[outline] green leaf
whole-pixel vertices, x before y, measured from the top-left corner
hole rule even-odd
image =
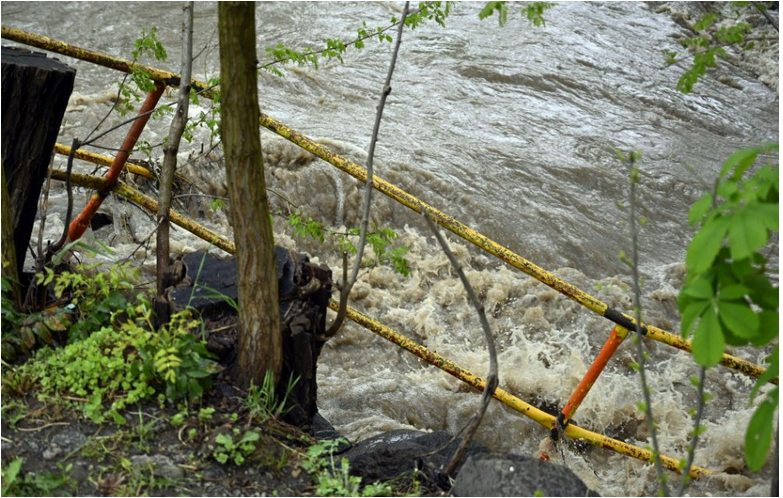
[[[689,223],[693,225],[697,224],[704,216],[709,211],[712,206],[713,200],[712,194],[706,194],[695,203],[692,206],[689,211]]]
[[[775,420],[774,414],[778,403],[778,388],[776,387],[765,399],[756,411],[752,417],[746,433],[745,442],[745,456],[748,466],[752,471],[757,472],[762,468],[768,456],[773,434],[773,428]]]
[[[779,314],[777,311],[765,310],[759,314],[760,323],[757,334],[753,337],[750,338],[752,344],[756,346],[764,346],[778,336],[779,332]]]
[[[779,203],[754,202],[748,205],[746,209],[751,217],[756,218],[761,222],[764,227],[772,231],[779,231]]]
[[[764,221],[747,209],[743,209],[734,214],[732,219],[729,231],[729,240],[732,259],[739,260],[749,257],[757,250],[761,248],[767,243],[768,237],[768,233],[765,227]]]
[[[681,333],[684,338],[688,338],[696,320],[704,311],[710,305],[710,301],[698,301],[689,305],[682,314],[681,323]]]
[[[749,289],[742,285],[734,284],[736,285],[731,285],[721,288],[719,294],[719,299],[722,301],[734,301],[743,299],[750,291]]]
[[[739,337],[747,339],[756,335],[759,327],[759,317],[750,307],[747,303],[719,301],[718,305],[720,318],[724,325],[734,334]]]
[[[711,266],[721,247],[724,236],[728,230],[732,219],[724,217],[720,217],[711,220],[703,225],[701,229],[693,238],[688,248],[686,255],[686,263],[690,274],[703,273]]]
[[[710,308],[703,316],[695,332],[692,344],[693,356],[697,363],[703,366],[708,367],[715,365],[721,361],[725,346],[725,342],[717,314]]]
[[[736,152],[729,157],[724,164],[720,172],[719,177],[721,179],[727,175],[730,171],[735,170],[734,179],[739,180],[743,172],[755,162],[757,156],[762,149],[760,148],[748,148],[746,149],[742,149]]]
[[[703,300],[711,299],[714,295],[712,285],[709,279],[702,277],[692,281],[683,288],[681,294],[693,298]]]

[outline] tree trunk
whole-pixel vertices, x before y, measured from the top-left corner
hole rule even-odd
[[[219,2],[218,7],[221,74],[221,131],[226,160],[226,171],[235,241],[237,250],[240,330],[238,358],[234,378],[241,387],[247,388],[251,381],[260,386],[266,372],[271,371],[276,385],[280,378],[282,359],[282,346],[273,237],[266,194],[259,127],[259,115],[256,64],[255,4],[251,2]]]
[[[16,252],[17,273],[21,274],[37,211],[38,200],[60,126],[73,86],[76,71],[55,60],[48,59],[42,54],[9,47],[2,47],[2,160],[8,188]]]

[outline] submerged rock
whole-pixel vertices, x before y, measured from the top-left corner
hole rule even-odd
[[[557,464],[517,455],[472,458],[467,459],[457,476],[451,492],[455,496],[601,496],[588,488],[569,468]]]

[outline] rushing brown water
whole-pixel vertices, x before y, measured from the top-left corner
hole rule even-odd
[[[680,330],[675,299],[684,274],[683,257],[692,232],[687,223],[687,208],[708,188],[724,160],[736,149],[778,139],[778,95],[748,71],[727,63],[703,80],[689,96],[674,90],[683,67],[664,67],[661,50],[676,50],[688,32],[646,3],[560,4],[546,13],[546,28],[529,27],[513,8],[507,27],[476,16],[482,4],[457,4],[443,29],[432,22],[405,33],[376,152],[375,172],[618,309],[630,311],[630,275],[618,254],[631,248],[626,220],[627,172],[611,148],[642,150],[641,213],[649,221],[640,236],[646,320],[676,333]],[[562,406],[612,329],[609,322],[452,236],[451,243],[490,314],[490,324],[498,341],[501,387],[536,405]],[[477,392],[363,329],[350,324],[326,346],[319,368],[321,412],[354,441],[395,427],[459,430],[478,404]],[[410,247],[411,277],[403,278],[384,265],[365,272],[351,295],[353,306],[482,376],[488,365],[481,329],[456,275],[415,214],[375,193],[373,221],[401,232],[400,243]],[[262,111],[363,164],[392,45],[368,41],[364,50],[348,50],[344,61],[287,70],[285,79],[262,72],[259,84]],[[142,27],[157,26],[170,62],[153,64],[178,72],[181,5],[162,3],[2,3],[2,23],[127,58]],[[720,367],[708,371],[708,390],[713,393],[695,463],[716,471],[716,476],[693,485],[691,494],[766,495],[773,461],[759,474],[749,473],[743,464],[744,432],[753,410],[746,403],[753,381]],[[287,199],[270,196],[279,209],[293,201],[305,213],[336,228],[358,225],[361,190],[355,181],[268,132],[263,136],[268,185]],[[325,37],[350,40],[360,25],[383,26],[403,9],[401,3],[259,3],[257,12],[259,60],[267,60],[263,48],[282,43],[299,49],[320,47]],[[630,343],[622,346],[574,419],[584,427],[642,446],[649,444],[643,416],[636,408],[641,396]],[[692,359],[663,345],[646,341],[654,407],[662,453],[678,458],[685,455],[695,394],[688,379],[698,372]],[[571,468],[592,488],[605,495],[641,495],[655,493],[653,468],[599,448],[582,452],[569,444],[558,460]],[[59,141],[83,138],[108,109],[120,77],[112,71],[61,58],[78,69],[76,88]],[[516,413],[494,402],[479,433],[480,441],[496,450],[533,454],[547,432]],[[194,64],[197,78],[217,76],[216,7],[211,3],[196,4],[196,51],[209,46]],[[105,207],[115,216],[115,228],[95,233],[125,255],[136,248],[119,220],[126,218],[141,240],[153,226],[137,208],[115,201]],[[330,237],[323,245],[293,237],[281,221],[276,221],[277,242],[312,254],[339,273],[338,243]],[[221,159],[211,156],[181,168],[220,194]],[[205,247],[204,242],[175,230],[173,248],[180,252]],[[154,144],[168,134],[168,119],[154,122],[143,138]],[[228,235],[226,217],[207,208],[203,222]],[[194,156],[210,145],[202,131],[191,146]],[[764,352],[748,349],[733,352],[760,364]],[[52,212],[63,212],[62,189],[52,192]],[[52,216],[46,233],[57,233],[63,222]],[[116,148],[124,129],[101,143]],[[146,266],[154,260],[142,249],[136,256]],[[193,118],[208,107],[203,102],[190,111]]]

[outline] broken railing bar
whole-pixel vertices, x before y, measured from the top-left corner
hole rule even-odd
[[[87,151],[83,149],[79,149],[74,153],[74,158],[102,166],[110,166],[113,161],[112,157],[102,155]],[[124,167],[125,171],[150,179],[155,179],[154,173],[142,166],[127,161]],[[57,154],[68,156],[71,150],[71,147],[56,142],[54,150]]]
[[[221,249],[231,254],[236,254],[235,244],[225,237],[214,232],[191,220],[172,208],[170,217],[172,222]],[[139,192],[119,180],[111,189],[115,193],[133,202],[154,213],[157,212],[158,203],[150,197]],[[98,190],[104,187],[104,177],[75,173],[71,173],[71,184]],[[52,170],[52,179],[66,181],[66,172],[62,170]]]
[[[70,223],[68,231],[68,241],[74,241],[79,239],[90,225],[92,217],[97,211],[110,190],[116,183],[130,154],[151,116],[151,112],[156,106],[166,87],[164,83],[157,81],[153,90],[149,92],[139,111],[139,117],[132,124],[104,179],[103,185],[90,199],[85,207]],[[73,147],[76,147],[76,140]]]
[[[119,58],[103,53],[56,40],[37,34],[3,25],[1,29],[2,38],[74,58],[97,64],[109,68],[129,73],[135,70],[145,72],[154,80],[163,82],[168,86],[180,86],[180,75],[167,71],[144,65],[125,59]],[[192,79],[191,86],[203,96],[209,98],[214,98],[214,93],[211,87],[205,83]]]
[[[482,391],[485,386],[485,380],[445,358],[348,306],[346,317],[387,340],[405,349],[442,370]],[[647,462],[652,461],[652,452],[570,424],[563,430],[566,436],[576,439],[581,439],[600,447]],[[555,427],[556,421],[555,417],[538,409],[498,387],[495,391],[494,397],[506,405],[548,429]],[[661,456],[663,466],[680,474],[679,461],[671,457]],[[696,479],[712,473],[707,469],[696,467],[691,469],[690,476]],[[329,305],[334,311],[339,308],[339,302],[331,300]]]
[[[611,332],[609,337],[603,347],[590,366],[566,404],[557,418],[557,423],[556,432],[553,429],[552,438],[557,440],[559,435],[573,417],[574,414],[595,383],[610,359],[627,336],[629,332],[626,328],[616,325]]]
[[[373,186],[386,195],[419,213],[424,209],[442,226],[459,236],[597,313],[626,328],[634,328],[635,321],[632,317],[609,307],[603,302],[566,282],[463,224],[455,219],[424,203],[415,197],[374,175]],[[135,67],[145,71],[153,78],[174,86],[179,80],[178,75],[78,47],[45,37],[2,25],[2,37],[15,41],[126,72]],[[366,170],[268,116],[261,113],[260,123],[265,127],[360,180],[366,181]],[[674,334],[650,325],[642,325],[647,337],[691,353],[691,343]],[[758,377],[765,372],[764,368],[724,353],[720,364],[753,377]],[[202,95],[212,99],[215,95],[206,84],[193,79],[191,84],[203,91]],[[778,376],[769,381],[778,385]]]

